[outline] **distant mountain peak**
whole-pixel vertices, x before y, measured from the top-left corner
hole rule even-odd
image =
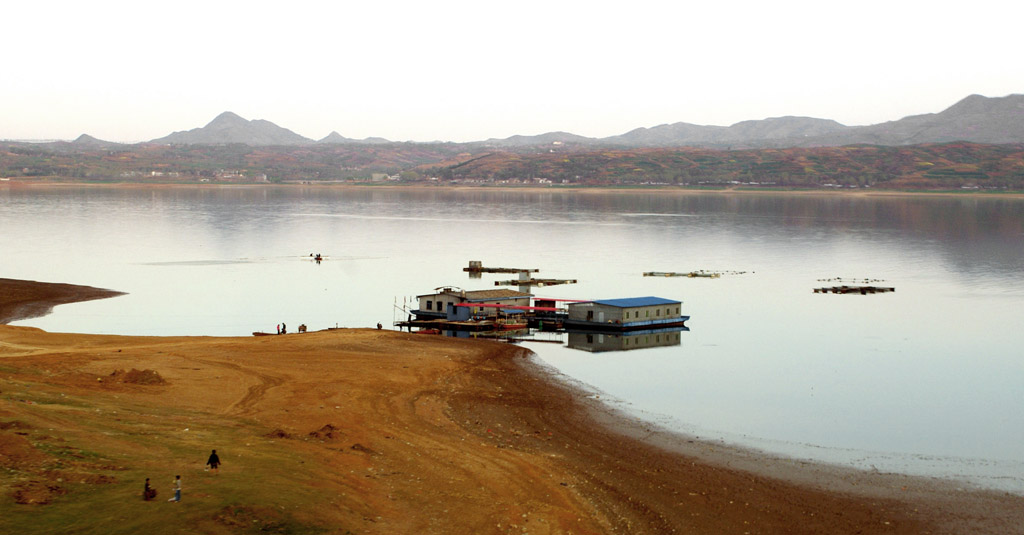
[[[1000,97],[994,97],[990,98],[977,94],[972,94],[954,104],[942,112],[942,114],[969,114],[988,113],[992,112],[1001,113],[1008,110],[1019,109],[1024,109],[1024,95],[1016,94]]]
[[[317,143],[326,144],[330,144],[349,143],[354,141],[344,136],[343,136],[336,131],[332,131],[332,132],[323,138],[317,141]]]
[[[251,122],[230,111],[224,111],[207,124],[207,127],[214,126],[229,126],[247,124]]]
[[[103,147],[120,145],[119,143],[101,140],[90,135],[82,133],[78,138],[71,142],[73,145],[85,147]]]
[[[359,144],[363,145],[374,144],[388,144],[392,141],[378,137],[370,137],[360,140],[345,137],[341,135],[336,131],[332,131],[329,135],[317,141],[318,144]]]
[[[266,120],[247,120],[231,111],[224,111],[204,127],[185,131],[180,131],[152,141],[154,143],[194,145],[207,144],[213,145],[232,144],[242,144],[254,146],[289,145],[300,145],[313,143],[313,141]]]

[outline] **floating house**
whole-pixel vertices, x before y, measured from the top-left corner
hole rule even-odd
[[[681,302],[657,297],[649,296],[645,297],[599,300],[571,303],[567,304],[568,314],[563,324],[568,328],[618,331],[661,328],[673,326],[682,326],[689,317],[681,315]]]
[[[492,317],[501,314],[502,308],[498,306],[484,306],[476,307],[467,305],[477,304],[482,305],[498,305],[510,307],[530,307],[532,295],[528,293],[507,289],[481,290],[468,291],[454,288],[445,287],[437,289],[435,293],[417,296],[418,304],[418,309],[410,311],[419,319],[453,319],[457,316],[488,316]]]

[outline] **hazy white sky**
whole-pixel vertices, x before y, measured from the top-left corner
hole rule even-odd
[[[335,130],[350,138],[378,136],[394,140],[468,141],[560,130],[595,137],[620,134],[637,127],[681,122],[727,126],[742,120],[792,115],[834,119],[846,125],[872,124],[915,114],[938,112],[973,92],[992,97],[1024,92],[1019,25],[1024,8],[1006,0],[959,3],[891,0],[850,2],[780,0],[696,2],[635,0],[626,2],[560,1],[339,1],[239,2],[177,0],[173,2],[36,0],[5,3],[0,40],[0,139],[72,139],[83,133],[111,141],[143,141],[204,125],[225,110],[250,119],[265,119],[316,140]]]

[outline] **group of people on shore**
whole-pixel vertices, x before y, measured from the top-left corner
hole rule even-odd
[[[173,496],[167,502],[180,502],[181,498],[182,484],[180,475],[176,475],[172,483],[172,488]],[[146,478],[144,484],[143,497],[144,501],[151,501],[157,497],[157,490],[150,485],[150,478]],[[206,464],[206,470],[211,470],[216,473],[221,462],[214,448],[211,453]]]

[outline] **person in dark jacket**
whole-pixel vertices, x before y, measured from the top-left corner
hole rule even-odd
[[[216,472],[221,462],[217,454],[215,448],[211,453],[206,464],[208,465],[210,469]]]

